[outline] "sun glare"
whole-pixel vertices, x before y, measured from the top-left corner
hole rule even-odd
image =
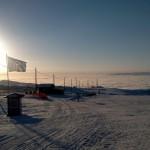
[[[0,42],[0,72],[1,72],[5,71],[6,67],[6,51]]]

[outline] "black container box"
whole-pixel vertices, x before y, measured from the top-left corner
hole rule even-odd
[[[8,110],[7,116],[17,116],[22,114],[22,108],[21,99],[24,95],[23,94],[13,93],[11,94],[10,94],[6,96],[7,100],[7,104]]]

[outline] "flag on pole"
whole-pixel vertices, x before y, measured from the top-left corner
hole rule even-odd
[[[7,56],[7,66],[8,72],[14,72],[12,71],[21,72],[26,72],[26,62],[25,62],[21,60],[20,60]]]

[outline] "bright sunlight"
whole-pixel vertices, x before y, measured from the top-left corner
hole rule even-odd
[[[0,42],[0,72],[2,72],[6,70],[6,51],[2,44]]]

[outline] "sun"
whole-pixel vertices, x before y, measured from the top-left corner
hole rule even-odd
[[[6,51],[0,44],[0,72],[2,72],[6,70]]]

